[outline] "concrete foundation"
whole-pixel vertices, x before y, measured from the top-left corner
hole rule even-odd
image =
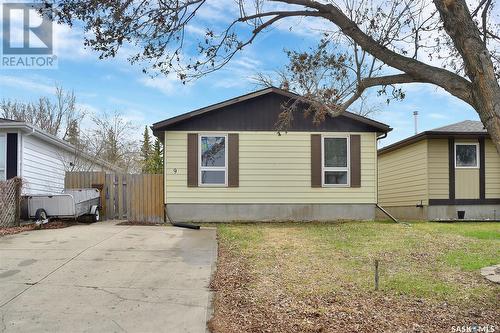
[[[496,220],[500,219],[500,205],[437,205],[435,206],[429,206],[419,207],[411,206],[383,207],[385,209],[393,216],[400,220],[412,221],[425,220],[454,220],[458,219],[457,211],[461,210],[465,211],[465,220]],[[387,220],[388,218],[384,213],[377,209],[376,214],[376,220]]]
[[[440,206],[428,206],[428,214],[429,220],[442,219],[457,219],[457,211],[465,210],[465,220],[496,220],[500,219],[500,205],[444,205]]]
[[[346,220],[374,220],[375,216],[375,204],[167,204],[166,207],[169,217],[174,221],[179,222],[235,222],[239,221],[244,222],[273,221],[323,221]]]
[[[415,221],[428,220],[428,206],[421,207],[411,206],[399,206],[395,207],[389,206],[381,206],[398,220]],[[381,210],[377,209],[376,212],[376,220],[387,220],[390,218],[381,211]]]

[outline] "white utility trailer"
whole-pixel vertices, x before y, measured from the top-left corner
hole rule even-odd
[[[30,195],[27,197],[28,203],[28,210],[29,218],[34,219],[37,224],[43,224],[48,222],[50,218],[73,219],[77,219],[84,216],[90,217],[93,222],[98,222],[100,219],[99,207],[100,209],[100,193],[98,189],[90,188],[85,188],[81,189],[67,189],[58,194],[50,194]]]

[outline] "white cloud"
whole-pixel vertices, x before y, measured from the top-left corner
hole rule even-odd
[[[76,27],[72,28],[68,26],[54,23],[53,28],[54,54],[58,56],[61,59],[83,59],[87,57],[96,57],[96,54],[90,50],[85,48],[83,43],[84,41],[84,34],[82,30]]]
[[[133,103],[132,103],[127,100],[120,98],[118,98],[113,96],[109,96],[108,95],[107,100],[110,104],[116,105],[120,105],[129,106],[135,104]]]
[[[440,113],[431,113],[427,116],[430,118],[435,119],[440,119],[438,120],[445,119],[449,119],[449,117]]]
[[[107,81],[114,79],[114,76],[110,74],[106,74],[102,76],[101,79]]]
[[[195,24],[188,24],[190,25],[186,25],[185,28],[186,31],[195,35],[202,36],[206,36],[206,29]]]
[[[238,17],[239,9],[237,2],[233,0],[212,0],[204,3],[204,5],[199,8],[197,12],[197,17],[208,21],[214,23],[218,23],[229,22],[233,20]]]
[[[100,109],[90,104],[86,103],[76,103],[76,107],[86,113],[86,115],[93,116],[98,115],[101,111]]]
[[[166,76],[160,76],[152,78],[153,77],[141,77],[138,81],[144,85],[144,86],[156,89],[160,91],[165,95],[169,95],[173,93],[175,89],[175,85],[174,80],[176,80],[176,78],[170,75]]]
[[[15,88],[21,90],[25,90],[31,92],[35,91],[39,93],[46,94],[55,94],[55,83],[50,83],[48,79],[37,75],[36,76],[32,75],[29,79],[16,76],[0,75],[0,86],[7,86]]]

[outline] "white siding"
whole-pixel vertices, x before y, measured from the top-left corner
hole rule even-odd
[[[22,172],[21,176],[23,180],[23,193],[29,194],[61,192],[64,188],[64,181],[65,171],[64,164],[61,158],[61,149],[55,146],[45,142],[33,136],[23,135],[22,150]]]
[[[23,194],[32,194],[55,193],[60,192],[64,189],[65,167],[65,162],[73,160],[71,157],[71,153],[55,145],[49,143],[35,136],[23,134],[22,138],[20,159],[22,157],[20,175],[23,180]],[[99,165],[95,165],[86,169],[85,171],[106,171]]]

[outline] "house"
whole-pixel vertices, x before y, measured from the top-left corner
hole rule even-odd
[[[378,180],[379,196],[379,204],[395,216],[400,218],[414,220],[458,219],[458,211],[465,211],[465,219],[496,219],[500,217],[500,157],[486,130],[481,122],[469,120],[423,132],[385,147],[378,151],[379,175]]]
[[[65,171],[108,171],[117,170],[112,165],[95,157],[84,154],[67,142],[45,132],[27,123],[0,118],[0,181],[12,178],[17,176],[23,179],[22,195],[61,192],[64,188]]]
[[[164,141],[165,155],[165,205],[168,216],[175,221],[215,221],[220,222],[239,221],[298,220],[306,221],[346,219],[369,220],[374,219],[377,199],[377,139],[392,129],[388,125],[348,112],[335,118],[327,117],[323,122],[316,124],[302,112],[295,114],[287,132],[276,133],[276,124],[284,102],[300,99],[298,95],[276,88],[267,88],[155,123],[152,127],[154,134]],[[305,109],[305,102],[301,100],[299,108]]]

